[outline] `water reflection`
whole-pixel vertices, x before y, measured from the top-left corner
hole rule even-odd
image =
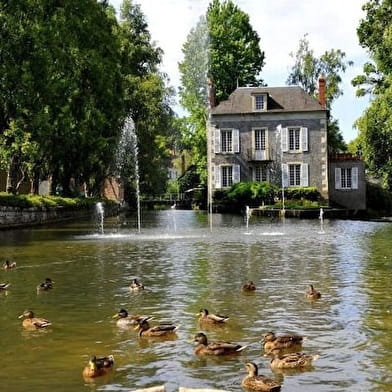
[[[214,215],[212,232],[208,226],[207,216],[200,212],[175,210],[175,227],[172,212],[143,213],[142,231],[138,234],[133,216],[105,220],[105,234],[96,234],[90,222],[80,222],[58,227],[44,227],[27,230],[0,232],[1,255],[18,263],[16,269],[0,271],[0,281],[11,282],[10,290],[0,296],[0,334],[2,353],[8,359],[0,370],[1,381],[12,391],[67,391],[84,389],[122,391],[162,384],[171,392],[181,386],[242,391],[241,380],[245,375],[244,362],[253,361],[259,365],[261,373],[283,382],[283,391],[391,391],[392,307],[390,303],[389,277],[392,269],[391,227],[380,223],[323,220],[323,234],[318,221],[285,220],[273,222],[252,217],[247,230],[242,216]],[[269,367],[270,358],[264,357],[260,342],[262,334],[269,331],[306,335],[303,351],[321,356],[310,371],[275,375]],[[126,308],[130,314],[145,314],[155,316],[151,324],[168,322],[181,325],[174,340],[140,339],[132,328],[124,330],[117,327],[111,316],[120,308]],[[235,341],[249,346],[236,358],[198,358],[194,355],[193,336],[203,330],[211,341]],[[80,374],[91,354],[99,356],[114,354],[116,367],[110,377],[86,384]],[[17,317],[26,307],[45,316],[54,324],[43,333],[24,331]],[[200,325],[196,315],[202,307],[230,316],[223,328]],[[35,287],[49,275],[56,283],[52,290],[38,295]],[[308,301],[304,294],[311,283],[323,294],[318,301]],[[129,284],[134,277],[140,277],[146,289],[136,293],[129,292]],[[240,288],[249,279],[256,283],[257,291],[246,296]]]

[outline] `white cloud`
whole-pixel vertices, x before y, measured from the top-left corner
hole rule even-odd
[[[310,46],[317,56],[330,49],[342,49],[346,54],[346,58],[355,62],[354,66],[344,74],[343,86],[345,93],[333,106],[333,115],[338,119],[346,141],[353,139],[357,134],[352,128],[352,124],[361,114],[367,103],[366,99],[355,98],[355,92],[350,83],[351,79],[361,71],[362,64],[367,60],[366,53],[358,44],[356,30],[363,15],[361,8],[365,0],[293,0],[233,0],[237,5],[250,16],[250,22],[260,37],[261,48],[265,53],[265,65],[262,72],[263,79],[271,86],[284,85],[293,61],[289,54],[296,51],[300,39],[307,33]],[[164,51],[163,65],[162,70],[168,74],[172,85],[178,88],[179,82],[178,64],[182,59],[182,47],[191,28],[195,26],[201,15],[205,13],[210,1],[206,0],[136,0],[146,17],[152,38]],[[110,0],[111,4],[118,8],[122,0]]]

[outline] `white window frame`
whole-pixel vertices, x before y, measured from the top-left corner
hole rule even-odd
[[[214,152],[217,153],[231,154],[240,152],[239,129],[223,128],[225,129],[215,129],[214,134]],[[224,146],[224,135],[227,135],[228,139],[230,134],[230,141]]]
[[[282,165],[282,182],[284,187],[297,187],[299,186],[304,187],[309,186],[309,164],[301,162],[290,162]],[[298,170],[295,174],[295,180],[291,181],[292,177],[290,171],[291,168],[294,168],[294,165],[297,171]]]
[[[354,190],[358,189],[358,167],[341,167],[335,168],[335,189],[342,190]]]
[[[308,151],[308,128],[299,126],[291,126],[289,127],[285,127],[281,129],[281,148],[283,152],[300,153]],[[291,135],[294,133],[294,139]]]
[[[267,109],[267,102],[268,98],[267,94],[263,93],[264,94],[257,94],[253,95],[253,105],[254,111],[266,111]]]
[[[215,187],[217,189],[224,188],[228,188],[235,183],[240,182],[240,165],[236,164],[224,164],[222,165],[218,165],[214,167]],[[231,168],[231,177],[227,177],[227,173],[223,171],[230,170],[226,168]]]
[[[258,166],[254,166],[252,169],[252,177],[253,181],[260,182],[265,182],[269,181],[269,171],[266,165],[262,165]],[[259,173],[257,172],[260,171]]]
[[[256,128],[252,128],[252,147],[253,159],[258,160],[268,160],[268,128],[264,127],[254,127]]]

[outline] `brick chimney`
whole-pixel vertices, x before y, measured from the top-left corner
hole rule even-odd
[[[207,81],[208,87],[208,95],[209,105],[209,109],[211,109],[216,106],[215,94],[215,90],[213,82],[211,78],[209,77]]]
[[[326,96],[325,94],[326,80],[324,75],[323,75],[319,77],[318,82],[318,94],[319,102],[323,109],[326,109]]]

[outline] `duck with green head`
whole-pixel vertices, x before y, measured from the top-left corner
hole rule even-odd
[[[120,309],[116,314],[111,317],[117,320],[116,324],[120,327],[134,326],[138,325],[139,321],[141,321],[144,319],[148,320],[147,321],[152,319],[152,317],[140,315],[129,315],[126,309]]]

